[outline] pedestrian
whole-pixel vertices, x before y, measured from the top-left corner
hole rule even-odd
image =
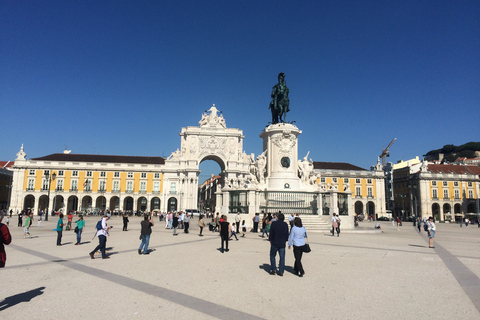
[[[278,220],[271,223],[270,231],[269,236],[269,240],[271,245],[270,250],[270,265],[271,263],[270,275],[276,275],[283,276],[284,271],[285,267],[285,244],[288,240],[289,236],[289,229],[287,224],[284,220],[284,215],[281,213],[278,214]],[[279,257],[279,267],[277,272],[276,265],[276,255],[278,251]]]
[[[109,259],[110,257],[106,255],[106,248],[107,236],[109,236],[109,230],[112,228],[106,224],[109,219],[110,218],[107,216],[103,216],[102,218],[100,227],[97,227],[97,234],[96,234],[99,240],[99,244],[93,251],[89,253],[90,258],[95,260],[94,255],[99,249],[102,255],[102,259]]]
[[[1,236],[0,245],[0,268],[1,268],[5,267],[6,261],[6,256],[5,245],[9,245],[10,244],[12,239],[8,226],[2,223],[2,222],[4,215],[3,211],[1,211],[0,214],[0,232]]]
[[[173,212],[170,212],[168,216],[169,223],[168,225],[168,229],[172,229],[173,224],[173,220],[174,214]],[[178,218],[177,220],[177,225],[178,223]]]
[[[189,213],[186,213],[183,219],[184,227],[184,233],[189,233],[189,228],[190,218],[188,214]]]
[[[60,213],[58,222],[57,223],[57,229],[56,227],[57,234],[57,246],[61,246],[62,245],[61,242],[63,230],[63,225],[64,227],[63,220],[63,213]]]
[[[75,222],[77,225],[75,229],[76,237],[77,237],[77,241],[75,245],[80,245],[81,241],[81,235],[83,231],[85,226],[85,222],[81,213],[79,216],[79,219],[76,221]]]
[[[290,231],[292,229],[294,225],[294,221],[295,217],[294,213],[292,212],[290,216],[288,218],[289,223],[290,227]]]
[[[465,218],[465,227],[468,227],[469,221],[469,219],[467,218]]]
[[[247,226],[245,220],[243,220],[242,223],[242,237],[245,237],[245,235],[247,231]]]
[[[421,220],[419,216],[417,219],[417,225],[418,231],[420,234],[421,228]]]
[[[433,245],[433,239],[435,236],[436,227],[432,216],[430,216],[428,221],[427,223],[428,227],[427,232],[428,232],[429,244],[429,248],[435,248]]]
[[[178,235],[176,231],[178,226],[178,219],[179,221],[178,213],[174,213],[176,214],[173,214],[172,221],[173,235],[176,236]]]
[[[122,231],[128,231],[128,221],[129,223],[128,215],[129,214],[125,213],[123,215],[123,227]]]
[[[231,227],[229,223],[227,222],[227,218],[224,214],[220,217],[222,218],[220,224],[219,228],[221,239],[221,252],[227,252],[229,251],[228,246],[229,236],[230,238],[231,232]]]
[[[18,214],[18,227],[22,227],[24,225],[22,224],[23,210],[22,212]]]
[[[8,214],[6,220],[6,225],[9,226],[9,222],[10,218],[9,219]]]
[[[291,231],[289,237],[288,242],[288,246],[289,250],[293,244],[293,251],[295,259],[294,268],[295,274],[302,278],[305,273],[301,261],[303,253],[303,246],[305,246],[305,238],[307,238],[306,228],[304,227],[300,218],[296,217],[294,221],[294,226]]]
[[[235,238],[238,242],[239,238],[238,240],[235,230],[235,226],[232,222],[231,233],[230,239],[231,237],[235,237]]]
[[[152,232],[152,228],[150,227],[154,226],[154,223],[150,215],[144,214],[144,219],[141,223],[141,234],[140,236],[141,242],[140,246],[138,250],[138,254],[142,254],[142,250],[143,250],[143,254],[149,254],[148,248],[149,244],[150,237]]]
[[[337,238],[339,235],[339,220],[338,216],[334,213],[332,215],[332,220],[331,218],[332,224],[332,228],[331,233],[333,237],[335,234],[335,229],[337,232]]]
[[[272,217],[271,213],[269,213],[263,217],[262,222],[262,233],[261,237],[264,238],[264,236],[266,233],[268,237],[269,236],[269,232],[271,224],[272,218]]]
[[[203,219],[203,215],[201,214],[199,218],[198,225],[200,230],[199,235],[199,236],[203,236],[202,231],[203,233],[203,229],[205,225]]]
[[[257,233],[258,231],[258,225],[260,220],[259,213],[255,213],[255,216],[252,218],[253,222],[253,227],[252,232],[253,232]]]
[[[236,231],[236,233],[239,233],[240,222],[241,220],[240,214],[238,211],[235,217]]]
[[[73,215],[71,211],[70,211],[67,216],[67,224],[66,231],[72,230],[71,229],[73,219]]]

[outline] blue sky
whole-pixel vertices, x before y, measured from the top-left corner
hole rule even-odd
[[[257,155],[262,152],[262,141],[258,136],[271,119],[269,108],[270,94],[279,72],[284,72],[290,92],[290,110],[286,120],[294,120],[303,133],[299,136],[299,158],[309,152],[314,161],[348,162],[366,169],[375,164],[378,156],[393,138],[398,138],[391,148],[389,161],[412,158],[447,144],[459,145],[471,141],[480,141],[480,1],[29,1],[7,1],[0,2],[0,107],[3,138],[0,144],[0,160],[13,160],[23,142],[28,158],[70,150],[75,153],[121,155],[167,156],[181,146],[179,134],[182,127],[198,125],[202,113],[214,104],[223,112],[227,126],[243,129],[245,151]]]

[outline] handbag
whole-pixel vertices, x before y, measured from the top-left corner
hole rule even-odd
[[[74,230],[75,233],[78,233],[79,231],[79,229],[77,225]]]
[[[307,243],[303,246],[302,247],[302,252],[307,253],[311,252],[311,249],[308,243]]]

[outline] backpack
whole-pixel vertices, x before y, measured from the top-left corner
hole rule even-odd
[[[97,231],[104,229],[102,227],[102,220],[101,220],[97,222],[96,227]]]
[[[424,231],[428,231],[428,224],[426,223],[424,223]]]

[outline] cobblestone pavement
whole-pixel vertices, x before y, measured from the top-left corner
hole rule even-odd
[[[480,319],[480,229],[475,226],[463,227],[453,224],[438,224],[434,249],[429,249],[425,232],[418,233],[410,223],[397,228],[388,223],[382,223],[383,233],[344,233],[334,237],[321,233],[311,233],[308,238],[313,252],[304,255],[303,262],[306,273],[302,279],[293,274],[293,252],[287,249],[286,260],[287,267],[284,277],[269,275],[269,242],[255,234],[248,232],[245,238],[230,242],[230,252],[222,254],[219,250],[220,242],[218,234],[204,230],[205,237],[198,237],[197,219],[192,220],[190,234],[185,234],[180,228],[178,237],[172,236],[172,231],[164,228],[165,223],[156,220],[150,242],[151,254],[138,255],[140,218],[130,217],[129,231],[122,232],[122,218],[114,217],[108,223],[114,226],[108,238],[107,247],[111,259],[90,259],[88,253],[97,245],[98,239],[93,237],[98,217],[86,217],[87,226],[80,246],[76,246],[74,231],[64,231],[63,246],[56,247],[56,217],[38,226],[36,220],[31,230],[32,238],[23,239],[22,229],[16,226],[16,217],[12,217],[10,227],[13,238],[12,244],[7,247],[7,267],[0,270],[0,319],[144,319],[426,319]],[[359,230],[373,230],[374,222],[361,222]]]

